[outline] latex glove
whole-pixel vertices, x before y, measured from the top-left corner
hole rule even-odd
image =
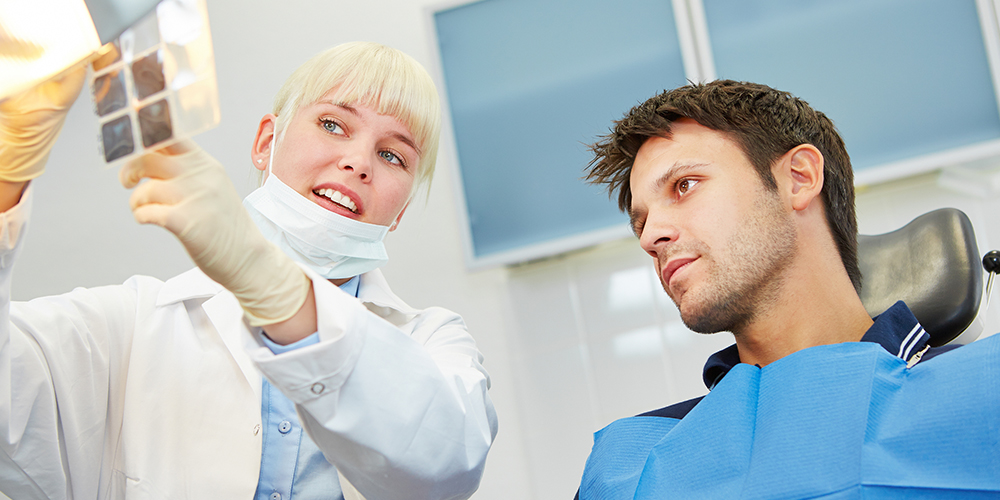
[[[191,141],[183,141],[174,145],[129,161],[120,171],[120,180],[127,189],[138,185],[130,198],[130,204],[136,221],[162,226],[176,235],[199,268],[207,275],[233,293],[239,301],[252,325],[259,326],[282,322],[296,314],[307,298],[312,283],[302,270],[279,249],[264,238],[243,207],[242,202],[221,164]],[[144,177],[150,179],[139,184]]]
[[[24,182],[41,175],[52,147],[62,128],[67,112],[80,93],[86,74],[84,66],[79,66],[54,79],[49,80],[23,93],[0,101],[0,181],[15,182]]]

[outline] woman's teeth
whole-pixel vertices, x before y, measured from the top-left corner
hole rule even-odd
[[[357,209],[355,203],[347,196],[336,190],[328,188],[313,191],[318,195],[323,196],[355,213]]]

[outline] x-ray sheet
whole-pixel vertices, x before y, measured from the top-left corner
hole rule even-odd
[[[159,148],[216,126],[220,119],[217,82],[205,0],[163,0],[154,11],[127,30],[115,41],[104,46],[97,58],[93,60],[90,82],[91,95],[99,122],[99,146],[103,160],[109,166],[116,165],[149,149]]]

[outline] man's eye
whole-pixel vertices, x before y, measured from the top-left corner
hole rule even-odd
[[[683,195],[696,185],[698,181],[690,179],[682,179],[677,183],[676,188],[678,194]]]

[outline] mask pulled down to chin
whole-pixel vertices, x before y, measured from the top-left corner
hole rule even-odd
[[[349,278],[376,269],[389,261],[383,241],[390,227],[360,222],[329,211],[307,199],[282,182],[276,175],[268,175],[263,185],[245,198],[243,204],[253,220],[266,238],[284,251],[289,257],[328,279]]]

